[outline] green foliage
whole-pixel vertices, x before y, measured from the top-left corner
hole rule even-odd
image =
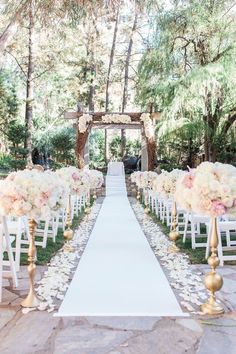
[[[0,128],[2,133],[4,134],[5,129],[6,125],[16,118],[18,112],[19,104],[16,93],[16,90],[15,85],[10,76],[6,71],[0,71]]]
[[[121,137],[119,135],[115,135],[112,139],[110,143],[109,144],[109,149],[111,157],[112,160],[116,160],[120,161],[121,159]]]
[[[76,134],[74,128],[70,128],[66,127],[68,128],[62,128],[57,130],[52,136],[50,140],[51,151],[52,157],[56,164],[61,165],[59,166],[70,165],[74,165],[76,164],[75,153],[75,148]]]
[[[103,131],[99,129],[95,129],[94,131],[93,129],[89,137],[89,153],[90,167],[93,168],[103,168],[105,165],[105,136],[104,131]]]
[[[183,3],[175,2],[168,8],[161,8],[156,17],[156,26],[151,46],[144,54],[139,66],[139,80],[136,101],[146,108],[152,105],[154,109],[163,112],[158,142],[159,144],[158,150],[163,155],[169,155],[169,159],[180,165],[185,166],[188,160],[204,159],[213,161],[222,158],[222,148],[227,146],[230,141],[231,127],[236,119],[236,101],[235,94],[236,72],[236,48],[235,43],[236,23],[232,19],[231,8],[233,4],[232,0],[225,1],[221,0],[194,0]],[[188,156],[183,157],[184,150],[188,152]],[[190,158],[190,155],[195,155],[194,159]]]
[[[117,160],[121,160],[121,138],[119,135],[115,135],[112,139],[109,145],[109,149],[111,157],[111,159]],[[138,138],[133,140],[128,138],[126,138],[125,151],[125,155],[130,156],[134,156],[138,154],[141,148],[141,144]]]
[[[11,157],[10,166],[15,170],[24,169],[26,165],[27,148],[26,150],[24,147],[24,143],[27,136],[27,134],[26,129],[24,125],[16,121],[13,121],[8,124],[7,134],[9,143],[10,143],[9,150],[10,148]]]

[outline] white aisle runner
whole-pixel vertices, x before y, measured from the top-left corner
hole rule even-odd
[[[59,311],[56,316],[170,316],[179,316],[184,315],[164,274],[144,235],[129,203],[127,196],[124,176],[107,176],[106,181],[106,196],[85,250]]]

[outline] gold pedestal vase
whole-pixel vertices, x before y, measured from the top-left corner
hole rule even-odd
[[[149,206],[148,203],[148,193],[149,192],[145,191],[145,195],[144,200],[145,207],[144,210],[145,214],[149,214],[150,212]]]
[[[66,228],[63,235],[65,240],[64,250],[68,252],[73,252],[73,249],[71,245],[70,246],[70,242],[73,238],[73,231],[71,228],[72,224],[71,215],[71,195],[69,195],[67,210]]]
[[[141,197],[139,188],[137,191],[137,196],[136,197],[137,201],[140,201]]]
[[[175,252],[179,251],[178,247],[176,245],[176,241],[179,239],[180,235],[178,231],[178,227],[177,212],[177,206],[175,201],[173,202],[172,211],[172,219],[171,230],[169,234],[169,239],[174,242],[174,244],[171,248],[170,251]]]
[[[89,193],[87,204],[86,202],[85,213],[88,214],[89,214],[91,210],[90,195]]]
[[[95,202],[97,198],[96,189],[94,189],[93,198],[93,199]]]
[[[30,236],[28,254],[28,260],[29,264],[28,267],[29,281],[30,285],[29,292],[26,298],[22,301],[21,306],[24,307],[35,308],[39,306],[40,305],[40,301],[37,296],[34,289],[34,280],[36,268],[35,261],[36,248],[35,243],[35,232],[37,224],[37,223],[34,219],[30,219],[29,222],[29,232]]]
[[[218,315],[224,313],[224,309],[216,300],[215,292],[220,290],[223,285],[223,279],[221,275],[216,272],[216,268],[218,267],[220,263],[219,259],[217,255],[218,238],[217,231],[217,219],[212,217],[211,226],[211,236],[210,241],[211,251],[211,255],[208,259],[208,263],[211,268],[211,271],[205,275],[204,281],[206,289],[210,292],[210,296],[207,302],[202,305],[201,309],[203,313],[213,315]]]

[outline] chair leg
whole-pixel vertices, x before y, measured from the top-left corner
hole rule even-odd
[[[44,230],[43,237],[42,248],[46,248],[47,244],[48,231],[49,227],[49,219],[45,220]]]
[[[187,233],[189,218],[189,214],[185,214],[185,225],[184,230],[183,241],[181,242],[185,243],[186,241]]]
[[[3,276],[3,236],[2,227],[0,230],[0,302],[2,302],[2,292]]]
[[[196,245],[195,234],[195,225],[191,217],[191,237],[192,249],[196,249]]]
[[[16,240],[15,255],[15,259],[16,271],[19,271],[20,269],[20,262],[21,250],[21,246],[22,230],[22,222],[20,218],[19,217],[18,232],[17,230]]]
[[[15,287],[18,287],[18,282],[15,265],[12,249],[11,244],[10,238],[8,230],[7,223],[5,217],[3,217],[3,222],[4,232],[6,243],[6,244],[8,255],[10,266],[11,271],[13,280],[13,283]]]

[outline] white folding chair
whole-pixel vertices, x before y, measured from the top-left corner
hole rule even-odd
[[[9,234],[8,229],[6,218],[6,217],[2,216],[1,218],[0,231],[0,303],[2,300],[2,290],[3,278],[4,276],[9,277],[11,277],[13,281],[13,285],[18,288],[18,281],[17,277],[16,270],[11,243],[14,239],[14,238],[11,239]],[[6,252],[8,257],[8,261],[3,259],[4,256],[4,252]],[[10,269],[11,270],[5,270],[6,267]]]
[[[236,236],[236,221],[232,220],[228,221],[226,220],[218,219],[217,222],[218,244],[218,256],[220,261],[220,265],[222,266],[224,265],[224,261],[235,261],[236,259],[236,240],[232,240],[231,238],[232,236]],[[211,233],[210,226],[208,226],[208,237],[206,251],[206,257],[207,259],[210,253],[210,241]],[[225,237],[226,241],[226,246],[222,246],[222,238]],[[232,254],[227,254],[227,252],[234,253]]]
[[[185,243],[188,232],[188,227],[190,222],[190,231],[191,239],[192,249],[195,249],[199,247],[201,248],[203,247],[207,247],[208,232],[207,225],[208,224],[209,224],[210,219],[208,216],[200,215],[192,213],[185,213],[185,225],[184,230],[183,241]],[[201,238],[199,237],[204,237],[206,238],[206,242],[197,242],[197,238]],[[206,233],[201,233],[201,226],[203,226],[203,224],[206,229]]]

